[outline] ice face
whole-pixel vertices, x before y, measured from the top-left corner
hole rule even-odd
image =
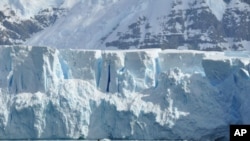
[[[249,123],[250,110],[248,104],[250,102],[248,98],[250,89],[248,52],[234,53],[169,50],[164,51],[155,49],[147,50],[110,51],[92,50],[59,50],[47,47],[13,46],[1,46],[0,51],[0,104],[0,139],[42,139],[46,138],[61,139],[75,139],[79,138],[92,139],[104,138],[117,139],[175,139],[214,140],[220,138],[228,139],[228,125],[238,123]]]

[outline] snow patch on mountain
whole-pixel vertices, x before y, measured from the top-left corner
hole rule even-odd
[[[225,13],[227,6],[227,4],[223,1],[225,0],[220,0],[216,1],[212,0],[206,0],[206,2],[213,13],[219,21],[221,21],[223,17],[224,12]]]
[[[111,33],[114,31],[126,31],[128,27],[119,25],[130,25],[131,21],[135,21],[140,17],[147,15],[150,23],[158,25],[159,24],[156,19],[160,16],[166,15],[170,12],[173,1],[166,1],[162,0],[156,1],[145,1],[141,0],[137,1],[130,0],[126,1],[121,0],[116,2],[104,3],[103,5],[97,4],[90,6],[83,3],[78,4],[77,6],[72,8],[71,12],[66,17],[61,19],[53,26],[47,30],[43,31],[35,36],[31,39],[26,42],[26,44],[32,45],[36,44],[39,45],[43,44],[44,45],[54,46],[62,48],[67,48],[70,44],[74,48],[103,48],[100,44],[100,40],[106,36],[106,40],[111,40],[118,37],[114,34]],[[152,26],[154,27],[148,31],[158,32],[162,30],[159,26]],[[66,42],[59,43],[55,38],[60,39],[64,38]],[[49,34],[48,34],[51,30],[55,31]],[[142,31],[142,33],[149,32],[147,31]],[[66,27],[61,29],[61,26]],[[156,11],[152,9],[158,9]],[[53,36],[53,38],[50,37]]]
[[[14,11],[17,16],[22,19],[29,19],[40,12],[42,10],[50,8],[57,8],[70,9],[80,3],[84,3],[86,5],[91,6],[89,5],[94,5],[98,3],[102,4],[104,3],[108,3],[115,0],[98,1],[84,0],[86,1],[74,0],[54,0],[40,1],[36,1],[18,0],[2,0],[0,3],[0,9],[4,11],[5,12],[9,9]]]

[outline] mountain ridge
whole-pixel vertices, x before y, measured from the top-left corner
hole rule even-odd
[[[250,16],[250,4],[245,0],[221,0],[217,1],[209,0],[192,0],[188,1],[180,0],[175,0],[167,1],[161,0],[155,1],[149,0],[145,1],[119,0],[113,0],[79,1],[76,0],[71,2],[66,0],[61,2],[61,6],[55,5],[55,9],[64,9],[63,14],[53,14],[57,18],[51,22],[48,21],[46,25],[25,37],[20,43],[22,44],[51,46],[59,48],[81,48],[104,49],[120,49],[143,48],[156,48],[167,49],[171,48],[180,49],[211,50],[248,50],[250,41]],[[41,21],[36,21],[41,25]]]

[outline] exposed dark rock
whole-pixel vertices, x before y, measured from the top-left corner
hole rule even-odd
[[[250,41],[250,10],[241,10],[236,8],[232,9],[228,8],[223,16],[223,20],[218,20],[216,16],[212,13],[209,7],[199,5],[203,2],[201,1],[195,1],[188,5],[192,8],[187,9],[175,10],[175,6],[182,4],[182,1],[175,1],[172,6],[171,14],[156,18],[159,20],[159,25],[151,25],[148,20],[146,15],[141,17],[135,22],[129,25],[126,32],[117,32],[117,38],[110,42],[105,43],[106,47],[116,47],[120,49],[127,49],[131,47],[144,48],[160,48],[164,49],[177,48],[181,46],[185,46],[189,49],[200,50],[205,50],[209,51],[213,50],[220,51],[227,49],[238,50],[244,49],[243,45],[237,43],[243,40]],[[150,29],[152,26],[159,26],[163,30],[159,33],[145,32],[140,32],[146,29]],[[231,44],[229,48],[223,45],[223,43],[227,43],[227,38],[233,38],[235,44]],[[223,0],[228,4],[232,1],[230,0]],[[201,48],[204,43],[207,47]],[[249,0],[241,0],[245,2]],[[134,39],[134,42],[130,41]]]
[[[238,9],[228,9],[225,14],[223,18],[222,25],[223,23],[224,30],[226,34],[226,37],[229,37],[238,39],[242,39],[250,41],[250,11],[241,11]]]
[[[15,12],[14,11],[10,11],[10,15],[6,16],[1,10],[0,13],[0,22],[4,28],[0,29],[0,45],[20,44],[32,35],[32,34],[42,30],[47,27],[53,24],[58,18],[58,17],[62,16],[65,11],[64,9],[53,8],[51,9],[46,9],[41,11],[36,15],[30,19],[20,20],[16,16]],[[11,18],[15,19],[16,17],[18,20],[16,21],[10,20]]]
[[[46,9],[41,11],[36,15],[35,15],[34,19],[40,23],[44,27],[50,26],[50,25],[55,23],[55,22],[65,11],[64,9],[54,8],[50,9]]]
[[[154,23],[150,22],[148,15],[140,15],[136,21],[131,21],[129,25],[121,25],[117,24],[112,30],[108,32],[100,38],[100,43],[107,47],[115,47],[119,49],[140,48],[150,48],[175,49],[181,47],[197,50],[223,50],[227,49],[234,50],[244,50],[247,46],[241,41],[250,41],[250,9],[246,8],[250,2],[249,0],[241,0],[241,4],[245,5],[245,9],[231,6],[226,9],[222,19],[218,19],[207,5],[204,0],[196,0],[188,4],[189,8],[185,8],[181,9],[176,7],[180,6],[183,2],[183,0],[177,0],[172,4],[172,8],[170,14],[163,15],[159,15],[159,17],[154,17],[158,20]],[[44,29],[49,26],[55,23],[57,19],[64,15],[66,9],[52,8],[41,10],[38,14],[31,18],[26,20],[18,21],[8,20],[16,16],[15,11],[10,11],[8,16],[4,15],[4,13],[0,11],[0,22],[3,28],[0,28],[0,45],[7,44],[20,44],[33,34]],[[119,26],[125,26],[126,30],[119,31]],[[231,0],[223,0],[227,4],[232,4]],[[152,31],[155,27],[159,28],[159,31]],[[111,34],[113,39],[109,38]]]

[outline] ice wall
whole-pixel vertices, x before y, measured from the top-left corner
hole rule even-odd
[[[76,139],[80,138],[91,139],[105,138],[118,139],[180,139],[203,140],[228,140],[228,125],[238,123],[250,123],[249,94],[250,89],[249,70],[249,52],[212,52],[169,50],[164,51],[154,49],[148,50],[111,51],[89,50],[59,50],[47,47],[13,46],[1,46],[0,51],[0,123],[0,139]]]

